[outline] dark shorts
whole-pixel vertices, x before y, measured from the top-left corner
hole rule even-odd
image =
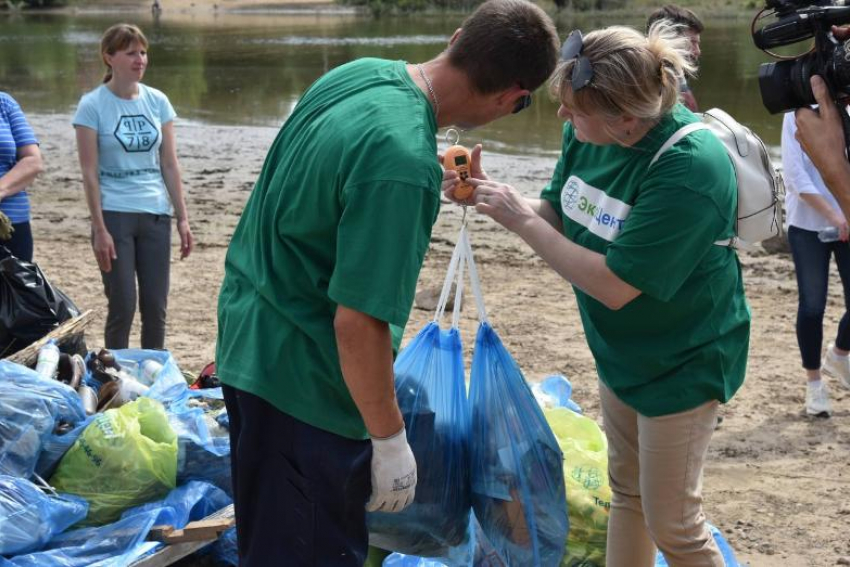
[[[241,567],[272,566],[361,567],[365,561],[368,545],[365,505],[371,491],[371,443],[367,440],[351,440],[314,427],[287,415],[257,396],[225,385],[223,389],[230,427],[233,491],[237,524],[237,540]]]

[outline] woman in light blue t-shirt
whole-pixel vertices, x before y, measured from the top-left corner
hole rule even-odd
[[[176,216],[181,245],[181,260],[189,255],[193,247],[193,239],[188,220],[173,129],[174,110],[164,93],[141,83],[147,64],[147,40],[137,26],[118,24],[106,30],[101,41],[101,55],[108,69],[103,84],[83,96],[73,119],[86,197],[92,220],[92,246],[101,272],[108,303],[108,313],[105,332],[105,347],[112,349],[127,348],[135,311],[138,279],[138,301],[141,314],[141,348],[159,349],[164,347],[170,264],[171,218]]]

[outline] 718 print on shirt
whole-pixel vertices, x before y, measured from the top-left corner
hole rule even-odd
[[[126,152],[145,152],[150,151],[157,141],[159,135],[158,131],[152,122],[145,115],[122,115],[119,119],[118,123],[114,132],[116,138],[122,145]]]

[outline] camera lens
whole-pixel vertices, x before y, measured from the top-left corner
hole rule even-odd
[[[812,74],[814,60],[810,55],[793,60],[762,64],[759,68],[759,83],[763,104],[770,113],[775,114],[797,108],[808,106],[815,103],[809,80]]]
[[[840,98],[847,95],[850,90],[850,50],[848,50],[850,41],[845,41],[837,46],[833,52],[827,65],[828,73],[831,77],[830,85],[835,89],[834,95]]]

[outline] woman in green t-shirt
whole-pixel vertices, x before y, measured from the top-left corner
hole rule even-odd
[[[561,104],[557,115],[565,121],[562,153],[551,182],[537,199],[526,199],[513,187],[487,179],[480,166],[480,146],[473,151],[473,196],[466,202],[523,238],[554,270],[573,285],[588,343],[596,361],[602,410],[609,444],[609,476],[613,493],[608,533],[607,566],[650,567],[658,547],[673,566],[723,566],[723,559],[706,526],[701,495],[703,465],[720,403],[727,402],[744,381],[750,324],[738,259],[732,249],[715,245],[716,241],[733,236],[737,198],[735,175],[723,145],[707,130],[694,131],[663,153],[653,166],[652,159],[674,131],[699,119],[678,102],[680,77],[689,70],[688,42],[669,21],[653,25],[647,36],[627,27],[610,27],[586,35],[573,31],[562,48],[562,60],[550,83]],[[452,198],[457,175],[446,171],[443,189]]]

